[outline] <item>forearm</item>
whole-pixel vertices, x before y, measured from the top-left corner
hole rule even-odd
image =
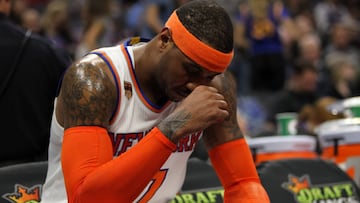
[[[180,139],[185,135],[191,133],[186,133],[183,128],[185,124],[189,122],[189,118],[190,116],[189,114],[182,111],[179,111],[181,112],[171,114],[160,122],[158,126],[158,128],[163,134],[165,136],[172,142],[176,145],[179,139]]]
[[[209,150],[217,146],[233,140],[243,138],[243,134],[239,126],[237,118],[237,102],[236,85],[235,80],[232,74],[226,71],[225,73],[216,77],[213,82],[214,86],[219,90],[221,94],[223,94],[228,104],[228,108],[229,116],[224,122],[216,124],[211,126],[205,130],[203,139],[208,150]]]
[[[224,75],[218,79],[220,84],[218,86],[229,105],[229,118],[224,122],[211,126],[204,131],[203,139],[209,151],[209,156],[213,166],[225,190],[224,197],[225,202],[250,203],[266,203],[270,202],[266,193],[260,182],[252,155],[239,126],[237,118],[236,91],[234,79],[231,75]]]
[[[235,140],[240,139],[244,137],[243,134],[237,124],[236,125],[232,124],[228,124],[222,123],[224,124],[219,124],[212,126],[204,131],[204,135],[203,138],[205,145],[208,150],[210,150],[219,145]],[[219,126],[222,125],[224,126]]]
[[[249,148],[244,138],[222,144],[214,148],[209,151],[209,156],[213,166],[225,190],[224,197],[225,202],[252,203],[256,203],[260,202],[265,203],[270,202],[266,192],[262,185],[257,173],[257,171]]]
[[[65,131],[63,144],[62,159],[62,165],[69,202],[89,203],[94,202],[131,202],[139,195],[170,155],[176,146],[172,143],[156,128],[149,133],[135,146],[115,159],[112,156],[112,146],[105,129],[101,128],[96,129],[96,133],[77,128],[71,128]],[[147,166],[145,171],[143,166]]]
[[[256,171],[255,166],[253,163],[252,156],[245,139],[239,139],[218,146],[209,151],[209,155],[213,165],[217,172],[224,187],[226,188],[231,186],[237,182],[241,181],[244,179],[253,179],[258,181],[258,175]],[[246,169],[243,167],[246,166]]]

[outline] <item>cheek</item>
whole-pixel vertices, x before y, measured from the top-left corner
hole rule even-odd
[[[161,75],[161,79],[162,79],[166,86],[171,87],[178,86],[186,84],[186,81],[187,83],[189,79],[187,74],[183,67],[182,68],[181,64],[177,63],[176,60],[167,60],[162,63],[161,62],[161,67],[159,70],[159,75]]]
[[[171,70],[164,74],[164,80],[166,81],[167,85],[167,87],[172,88],[176,88],[182,86],[183,86],[188,82],[189,82],[187,75],[183,73],[178,71]]]

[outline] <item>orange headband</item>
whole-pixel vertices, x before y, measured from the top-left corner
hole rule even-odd
[[[217,72],[224,72],[230,63],[232,59],[233,55],[233,50],[228,53],[224,53],[217,50],[209,46],[198,39],[187,30],[180,21],[177,15],[175,10],[169,18],[165,25],[167,27],[171,30],[172,39],[173,39],[175,43],[182,52],[188,57],[196,63],[202,67],[210,71]]]

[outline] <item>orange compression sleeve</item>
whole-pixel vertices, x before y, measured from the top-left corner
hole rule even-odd
[[[270,203],[268,196],[260,181],[250,150],[244,138],[239,139],[228,142],[215,147],[208,152],[213,166],[225,190],[224,197],[224,202],[235,203]]]
[[[105,202],[109,203],[122,202],[132,202],[142,191],[175,149],[176,145],[166,138],[157,127],[152,130],[137,144],[129,150],[113,160],[113,152],[111,143],[106,129],[94,126],[80,126],[70,128],[65,130],[62,149],[62,166],[69,203],[94,203]]]

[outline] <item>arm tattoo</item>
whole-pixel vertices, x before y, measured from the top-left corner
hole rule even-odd
[[[204,140],[207,148],[211,148],[222,143],[243,137],[243,135],[238,124],[237,120],[237,116],[236,87],[234,79],[230,73],[225,73],[220,75],[216,79],[215,86],[219,91],[225,98],[228,104],[228,109],[230,114],[228,119],[223,122],[219,124],[215,124],[204,131]]]
[[[239,127],[237,119],[237,94],[235,78],[233,76],[230,72],[226,72],[220,77],[221,83],[219,91],[224,95],[224,96],[229,106],[229,111],[230,115],[229,120],[224,122],[224,128],[225,128],[227,132],[235,136],[233,137],[243,137],[243,135]]]
[[[177,112],[179,113],[172,114],[165,118],[158,126],[158,127],[163,134],[167,136],[166,137],[174,143],[176,144],[177,142],[181,137],[177,136],[174,136],[176,132],[186,124],[191,116],[189,113],[181,112]]]
[[[91,58],[96,60],[85,60],[70,67],[64,78],[62,90],[62,100],[64,103],[64,119],[65,128],[81,125],[95,125],[105,127],[107,127],[111,114],[115,107],[116,97],[116,89],[110,77],[105,72],[106,66],[101,59]]]

